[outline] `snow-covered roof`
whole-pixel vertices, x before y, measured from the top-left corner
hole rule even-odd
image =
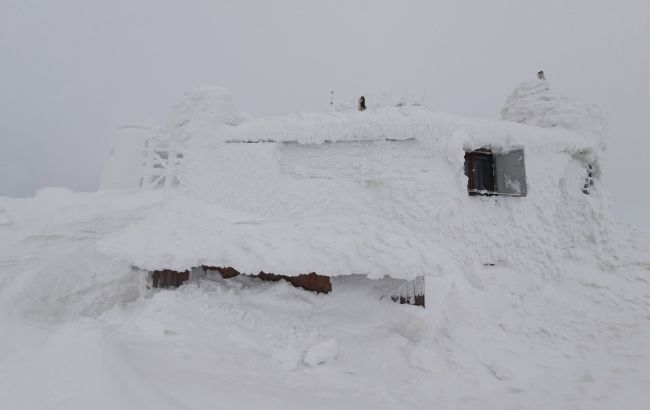
[[[256,142],[260,141],[295,142],[306,144],[320,144],[326,142],[368,140],[403,140],[421,137],[427,133],[426,124],[422,120],[430,111],[417,107],[381,107],[371,110],[361,111],[353,110],[341,112],[337,111],[302,113],[256,119],[247,122],[227,130],[228,142]]]
[[[303,144],[319,144],[338,141],[419,140],[438,140],[440,135],[451,135],[458,129],[472,130],[474,134],[487,133],[493,145],[519,134],[534,133],[542,137],[532,144],[540,145],[558,138],[570,146],[577,141],[576,134],[588,138],[587,144],[600,150],[603,146],[605,123],[602,113],[598,107],[572,101],[553,91],[545,79],[521,83],[508,99],[501,112],[503,121],[474,119],[434,112],[429,109],[419,100],[389,99],[383,98],[374,104],[369,104],[367,110],[359,111],[348,105],[335,106],[328,111],[299,113],[245,120],[247,116],[236,111],[231,104],[223,104],[221,100],[233,101],[224,89],[201,87],[198,92],[224,94],[225,97],[197,97],[197,91],[188,94],[187,100],[194,102],[216,100],[219,106],[226,106],[229,116],[237,119],[222,123],[233,126],[220,128],[218,138],[230,143],[243,142],[297,142]],[[533,129],[512,127],[512,122],[533,126]],[[539,131],[539,127],[558,131],[545,133]],[[203,108],[202,111],[215,112],[214,108]]]
[[[336,111],[293,114],[255,119],[244,122],[238,126],[221,128],[218,138],[230,143],[243,142],[296,142],[302,144],[318,144],[341,141],[396,141],[414,139],[426,142],[436,143],[459,132],[467,133],[470,138],[469,144],[496,146],[505,146],[513,144],[537,146],[558,144],[570,148],[579,144],[583,150],[596,145],[595,136],[588,134],[578,134],[562,128],[543,130],[523,124],[513,124],[507,121],[476,119],[434,112],[423,106],[385,106],[363,111]]]

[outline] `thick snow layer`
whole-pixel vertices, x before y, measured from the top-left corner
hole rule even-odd
[[[482,145],[494,144],[499,145],[512,139],[516,140],[542,137],[535,145],[545,146],[544,138],[549,140],[547,145],[552,146],[559,144],[570,148],[576,144],[586,144],[591,147],[592,141],[561,130],[545,130],[523,126],[516,127],[508,122],[465,118],[448,114],[431,112],[427,107],[407,105],[399,107],[387,106],[380,106],[373,110],[359,111],[347,111],[313,112],[255,119],[244,122],[240,126],[224,129],[220,134],[230,142],[255,142],[259,141],[296,142],[303,144],[321,144],[326,142],[368,140],[400,140],[415,139],[436,143],[448,139],[456,129],[467,129],[475,133],[481,133],[490,139]]]
[[[100,184],[100,189],[137,188],[154,188],[160,186],[170,187],[178,183],[178,178],[175,174],[183,163],[183,153],[187,148],[188,143],[196,134],[204,138],[214,138],[223,133],[223,128],[236,126],[250,118],[248,114],[241,112],[229,92],[221,87],[204,85],[186,93],[182,101],[173,107],[168,119],[164,124],[157,126],[149,123],[125,125],[118,127],[111,137],[104,162],[104,167]]]
[[[12,250],[10,259],[3,245],[0,261],[2,311],[0,327],[0,404],[10,409],[104,409],[179,408],[288,409],[430,408],[451,409],[645,409],[650,381],[650,317],[647,309],[650,298],[650,265],[647,236],[618,232],[616,238],[626,250],[615,269],[603,271],[591,264],[567,262],[553,278],[505,267],[478,267],[470,273],[454,273],[450,292],[443,293],[438,312],[396,304],[380,297],[368,280],[360,277],[334,278],[332,295],[316,295],[292,287],[285,282],[270,283],[242,277],[229,280],[201,281],[173,290],[153,292],[137,284],[137,275],[127,276],[128,266],[108,265],[92,249],[97,237],[79,235],[90,227],[99,231],[131,222],[136,216],[127,212],[107,218],[105,211],[116,206],[115,202],[98,211],[109,198],[82,197],[67,204],[78,208],[79,218],[72,218],[65,206],[56,207],[58,221],[49,225],[27,213],[9,232],[3,231],[2,244],[30,244]],[[118,202],[146,211],[147,201],[135,205],[134,198],[122,197]],[[437,327],[431,319],[433,315],[443,318]],[[34,232],[50,232],[49,236],[33,237]]]
[[[593,136],[597,144],[604,145],[604,135],[606,131],[605,121],[602,112],[597,106],[578,103],[570,100],[551,90],[549,83],[545,80],[536,80],[522,83],[517,86],[506,102],[501,112],[502,119],[546,128],[558,127]]]
[[[61,188],[48,188],[27,199],[0,198],[0,209],[4,222],[0,227],[0,289],[0,312],[68,317],[99,312],[109,306],[138,298],[140,275],[133,267],[152,270],[164,267],[179,270],[201,265],[234,266],[245,272],[256,273],[261,270],[292,275],[314,271],[331,275],[364,274],[376,278],[386,275],[410,279],[420,275],[437,276],[472,275],[484,262],[512,268],[525,265],[524,271],[550,279],[564,270],[567,261],[580,261],[609,271],[619,266],[648,268],[648,243],[641,235],[636,241],[628,240],[615,223],[596,223],[597,219],[579,219],[585,231],[568,233],[561,226],[543,227],[537,224],[552,224],[559,209],[553,209],[546,220],[523,213],[515,226],[491,226],[489,230],[477,222],[486,218],[475,210],[487,207],[494,212],[512,213],[517,198],[503,198],[507,202],[495,203],[493,198],[479,200],[461,215],[447,211],[443,217],[428,212],[440,232],[435,232],[431,226],[412,227],[405,216],[399,217],[402,208],[396,205],[394,218],[379,218],[369,211],[352,218],[342,217],[344,208],[332,207],[330,214],[278,220],[264,215],[219,207],[209,202],[159,191],[117,191],[80,194]],[[463,218],[471,229],[455,226],[457,218]],[[406,196],[407,190],[396,196],[406,202],[417,198]],[[584,206],[589,206],[591,196],[580,193]],[[586,218],[562,208],[570,216]],[[563,240],[549,235],[553,233],[566,236]],[[598,216],[598,209],[591,209],[593,215]],[[301,206],[294,212],[303,213]]]
[[[178,130],[193,122],[211,123],[214,127],[222,124],[234,126],[238,125],[249,118],[248,114],[242,113],[228,90],[220,86],[203,85],[186,93],[182,101],[173,107],[170,122],[167,127],[169,132],[173,133],[174,129]]]
[[[471,269],[476,265],[497,263],[551,275],[565,258],[592,259],[604,264],[611,263],[613,244],[608,236],[607,194],[603,191],[596,171],[591,195],[582,194],[589,166],[597,170],[602,147],[594,143],[593,136],[556,127],[552,129],[503,121],[476,120],[432,112],[418,104],[381,104],[362,112],[351,110],[300,114],[251,120],[240,114],[225,90],[204,88],[192,92],[174,110],[168,123],[145,142],[141,188],[164,188],[166,200],[151,209],[143,220],[105,236],[97,245],[103,251],[142,269],[187,269],[198,265],[230,266],[252,274],[262,270],[288,275],[312,272],[333,276],[353,273],[411,279],[421,275],[438,275]],[[487,147],[498,153],[524,149],[528,194],[526,198],[468,197],[464,163],[465,151]],[[241,220],[224,220],[226,213],[242,215]],[[124,187],[137,188],[130,178]]]
[[[160,192],[141,193],[133,196],[121,193],[117,196],[102,194],[78,194],[63,188],[48,188],[38,191],[34,198],[22,199],[0,198],[0,208],[11,223],[0,225],[0,313],[18,312],[22,315],[41,317],[46,316],[54,319],[82,315],[92,315],[118,303],[136,299],[139,295],[138,276],[127,262],[99,252],[96,247],[99,239],[144,217],[151,204],[160,201]]]
[[[581,190],[586,172],[580,161],[565,153],[537,151],[532,147],[525,153],[529,192],[526,198],[494,197],[468,197],[463,170],[464,136],[445,145],[426,145],[417,141],[385,142],[367,148],[376,156],[368,163],[352,149],[328,161],[327,153],[331,148],[307,148],[307,153],[294,151],[303,148],[268,144],[226,144],[218,149],[197,149],[186,153],[185,185],[167,192],[168,199],[149,211],[143,220],[101,239],[99,248],[144,269],[170,268],[183,269],[203,264],[235,267],[245,272],[255,273],[261,270],[291,275],[314,271],[330,275],[357,273],[380,277],[386,275],[410,279],[423,274],[438,274],[468,269],[476,264],[499,263],[533,270],[541,274],[551,273],[564,258],[587,258],[607,262],[611,254],[605,194],[596,186],[592,195],[584,195]],[[223,220],[225,212],[245,214],[240,220]],[[306,163],[285,159],[313,154],[314,158]],[[309,168],[320,160],[328,166]],[[405,144],[413,147],[396,148],[394,144]],[[394,161],[404,155],[409,161]]]
[[[603,147],[591,132],[573,132],[571,126],[546,128],[503,121],[474,120],[431,112],[420,105],[378,106],[364,112],[342,111],[251,120],[237,109],[224,89],[204,87],[187,95],[163,126],[128,127],[119,132],[104,180],[111,190],[82,194],[50,187],[27,199],[0,198],[0,408],[128,408],[448,408],[453,409],[646,408],[650,381],[650,236],[612,222],[608,212],[608,197],[596,172]],[[480,148],[501,152],[524,150],[527,197],[469,197],[464,172],[464,151]],[[271,272],[286,275],[316,272],[334,277],[331,295],[312,295],[281,282],[268,284],[247,277],[194,281],[172,292],[147,289],[147,269],[186,269],[202,265],[231,266],[245,273]],[[427,309],[396,305],[369,279],[387,276],[399,279],[424,278]],[[582,193],[588,177],[594,179],[588,195]]]
[[[538,207],[513,212],[516,197],[463,202],[466,194],[459,189],[460,203],[470,209],[441,215],[427,211],[442,232],[433,236],[430,226],[412,227],[407,217],[380,218],[371,210],[347,218],[344,202],[323,216],[322,207],[286,209],[302,218],[279,220],[270,212],[235,210],[173,191],[119,191],[79,194],[51,187],[28,199],[0,199],[0,332],[0,405],[13,409],[266,408],[357,409],[361,408],[526,409],[568,408],[583,409],[645,409],[650,381],[650,315],[650,239],[647,234],[601,220],[597,209],[588,204],[594,197],[579,193],[589,214],[559,207],[548,210],[547,220],[537,215]],[[233,262],[251,270],[263,265],[280,268],[321,267],[409,273],[412,266],[441,266],[437,276],[425,276],[427,309],[398,305],[383,297],[370,280],[358,276],[333,278],[333,293],[326,295],[311,294],[282,282],[266,283],[245,277],[190,283],[176,290],[152,291],[145,286],[146,273],[132,268],[135,260],[147,267]],[[483,207],[517,217],[517,225],[489,230],[462,231],[484,217]],[[584,230],[559,240],[551,234],[568,235],[553,220],[577,216]],[[386,189],[382,195],[399,194],[394,216],[400,215],[416,186],[408,185],[402,190]],[[466,247],[473,246],[481,257],[494,256],[495,267],[474,262]],[[481,249],[479,233],[487,232],[492,246]]]

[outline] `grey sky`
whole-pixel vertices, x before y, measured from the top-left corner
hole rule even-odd
[[[650,33],[650,3],[646,0],[601,0],[381,1],[296,1],[30,0],[0,0],[0,195],[25,196],[44,186],[67,186],[77,190],[97,189],[105,140],[117,123],[163,117],[185,90],[204,82],[229,87],[243,108],[255,116],[325,109],[331,89],[342,94],[378,93],[384,90],[426,92],[430,105],[441,111],[495,119],[512,88],[544,68],[553,89],[574,99],[600,105],[608,115],[610,134],[605,176],[618,218],[650,229],[650,195],[643,182],[650,173]]]

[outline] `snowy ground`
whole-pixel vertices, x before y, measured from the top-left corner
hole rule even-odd
[[[172,291],[147,291],[138,273],[98,252],[96,242],[102,235],[139,220],[158,199],[154,194],[106,202],[106,194],[81,195],[47,191],[36,201],[0,199],[0,409],[397,409],[419,408],[434,409],[645,409],[650,401],[650,250],[647,235],[625,231],[613,232],[623,250],[617,266],[609,268],[567,261],[562,271],[548,276],[516,271],[506,266],[478,267],[473,272],[455,275],[453,290],[442,303],[444,322],[435,327],[430,310],[400,305],[382,298],[369,281],[361,278],[336,278],[331,295],[315,295],[281,283],[265,283],[249,278],[195,282]]]

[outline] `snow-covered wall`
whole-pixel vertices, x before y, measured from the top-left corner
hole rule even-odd
[[[471,271],[475,265],[498,264],[552,274],[560,261],[569,258],[593,258],[606,263],[608,254],[606,198],[597,179],[588,196],[582,192],[587,174],[586,164],[596,160],[602,148],[592,134],[573,132],[560,126],[549,129],[503,121],[476,120],[434,113],[420,105],[381,106],[365,111],[338,111],[249,120],[229,103],[225,115],[219,114],[224,101],[232,101],[222,89],[204,89],[188,94],[188,101],[156,138],[172,149],[168,157],[177,159],[167,172],[176,182],[165,185],[168,199],[144,220],[102,240],[99,248],[143,269],[184,269],[199,265],[232,266],[246,273],[269,272],[292,275],[314,271],[325,275],[362,274],[412,279],[419,275],[437,275],[457,271]],[[524,149],[528,192],[526,197],[468,196],[464,167],[464,151],[487,147],[496,152]]]

